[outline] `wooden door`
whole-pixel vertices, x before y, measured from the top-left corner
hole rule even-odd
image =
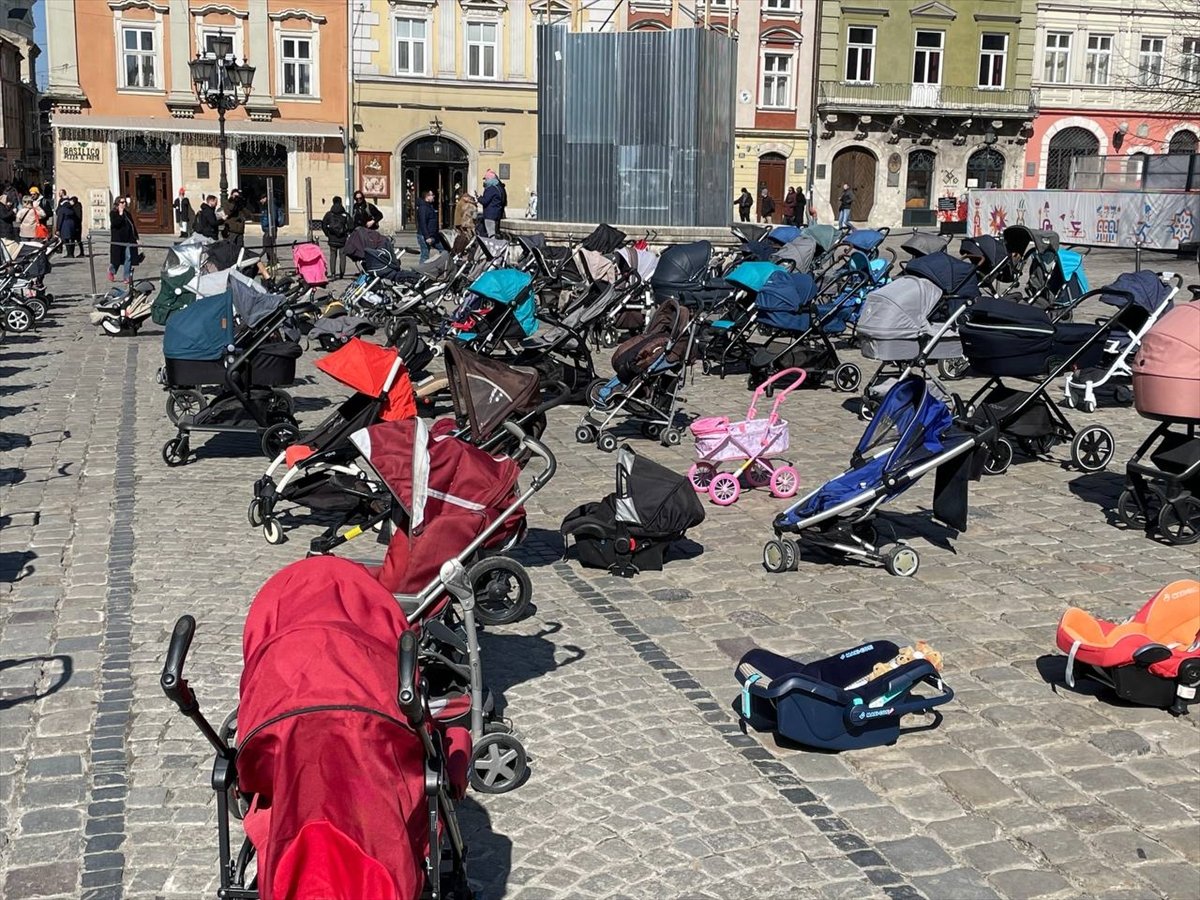
[[[830,198],[835,218],[843,183],[849,183],[854,196],[851,211],[851,221],[862,222],[868,221],[874,202],[877,163],[873,154],[861,147],[851,147],[840,151],[833,159]]]
[[[123,195],[132,199],[130,211],[140,234],[165,234],[173,232],[173,210],[170,193],[170,167],[121,167],[121,182]]]
[[[775,204],[775,211],[771,220],[776,223],[781,222],[782,212],[782,205],[786,192],[785,186],[786,174],[786,160],[783,156],[771,153],[760,157],[758,165],[758,189],[755,197],[756,207],[763,188],[767,189]]]

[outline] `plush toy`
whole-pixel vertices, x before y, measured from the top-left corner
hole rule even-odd
[[[917,659],[927,660],[936,670],[941,670],[943,661],[941,653],[935,650],[926,641],[918,641],[915,646],[906,646],[900,649],[899,653],[892,659],[886,662],[876,663],[869,677],[846,687],[853,689],[883,676],[888,672]]]

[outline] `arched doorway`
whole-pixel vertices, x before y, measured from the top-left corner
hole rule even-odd
[[[1099,156],[1099,139],[1090,131],[1081,127],[1069,127],[1055,134],[1050,140],[1048,150],[1045,188],[1053,190],[1069,190],[1073,163],[1078,158]]]
[[[149,139],[145,134],[118,139],[117,146],[119,187],[122,196],[131,198],[131,212],[140,234],[164,234],[173,232],[172,215],[170,145],[165,141]]]
[[[1195,133],[1188,130],[1181,130],[1172,135],[1168,145],[1168,154],[1197,154],[1200,142]]]
[[[868,221],[874,202],[877,160],[875,156],[865,148],[856,146],[843,149],[834,156],[832,166],[830,196],[835,216],[842,185],[848,182],[853,193],[853,201],[851,209],[851,220],[861,222]]]
[[[757,187],[755,198],[757,204],[764,188],[768,191],[769,196],[774,200],[775,210],[770,221],[777,223],[781,220],[782,212],[782,205],[786,191],[785,187],[786,175],[786,158],[780,154],[772,152],[759,156]]]
[[[288,196],[287,171],[287,147],[281,144],[257,141],[240,144],[237,149],[238,187],[242,192],[256,223],[262,212],[262,198],[269,194],[273,196],[276,209],[282,214],[284,224],[287,220]]]
[[[1003,185],[1003,174],[1005,163],[1004,155],[990,146],[974,151],[968,159],[966,169],[966,184],[968,188],[988,189],[1000,189]]]
[[[469,162],[466,150],[457,142],[439,135],[416,139],[404,147],[401,156],[401,171],[404,185],[401,218],[402,227],[415,228],[417,199],[428,190],[434,191],[436,207],[439,213],[439,228],[451,227],[453,220],[453,208],[458,196],[469,187],[467,183]]]
[[[933,200],[934,175],[936,164],[936,155],[932,150],[918,149],[911,152],[908,157],[905,192],[905,204],[902,221],[903,226],[923,226],[935,224]]]

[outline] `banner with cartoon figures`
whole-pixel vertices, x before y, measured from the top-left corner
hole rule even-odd
[[[1040,230],[1054,230],[1066,244],[1132,248],[1139,244],[1150,249],[1171,249],[1200,240],[1200,193],[1111,193],[1105,192],[969,190],[967,232],[972,236],[990,234],[999,237],[1006,227],[1018,225]]]

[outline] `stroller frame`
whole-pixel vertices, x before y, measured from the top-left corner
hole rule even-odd
[[[1141,444],[1126,466],[1126,484],[1118,499],[1116,513],[1119,520],[1129,528],[1143,528],[1148,536],[1153,536],[1156,529],[1165,542],[1180,545],[1192,544],[1200,540],[1200,498],[1194,490],[1200,485],[1200,452],[1193,461],[1186,460],[1178,464],[1178,471],[1166,471],[1154,458],[1153,450],[1185,449],[1185,444],[1200,444],[1200,422],[1183,420],[1187,431],[1183,434],[1171,430],[1172,424],[1181,424],[1180,420],[1162,421]],[[1149,454],[1151,462],[1142,462]]]

